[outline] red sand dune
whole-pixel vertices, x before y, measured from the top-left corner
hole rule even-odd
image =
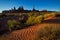
[[[33,40],[35,36],[35,34],[38,29],[42,28],[42,27],[45,27],[45,26],[60,26],[60,23],[42,23],[42,24],[38,24],[33,26],[31,26],[28,28],[20,30],[14,31],[7,35],[6,37],[6,39],[9,39],[9,40]],[[54,18],[50,17],[50,19],[54,19]],[[55,18],[56,19],[56,18]],[[46,19],[47,20],[47,19]]]

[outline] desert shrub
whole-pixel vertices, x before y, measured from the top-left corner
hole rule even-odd
[[[44,18],[46,18],[52,15],[50,14],[44,14]]]
[[[27,25],[29,25],[33,24],[33,22],[35,18],[34,16],[29,16],[26,22]]]
[[[53,17],[57,14],[56,13],[52,13],[48,14],[49,13],[45,14],[44,13],[44,18],[47,18],[51,16]]]
[[[45,27],[43,28],[42,28],[38,30],[37,29],[36,35],[34,39],[35,40],[60,40],[60,29],[59,29],[56,27]]]
[[[37,16],[36,15],[34,22],[35,23],[37,24],[42,22],[43,18],[43,16],[41,15]]]
[[[51,15],[55,17],[56,15],[56,13],[51,13]]]
[[[43,18],[42,14],[41,16],[40,13],[36,12],[37,13],[33,12],[31,12],[26,15],[28,15],[28,19],[26,20],[26,24],[29,25],[31,25],[41,23],[41,22]]]
[[[37,16],[33,15],[35,16],[29,16],[26,22],[27,25],[31,25],[41,23],[43,20],[43,16],[41,15]]]
[[[14,28],[18,23],[19,25],[19,22],[15,20],[8,20],[7,23],[8,26],[7,26],[10,32],[12,30],[13,29],[11,28],[16,29],[18,26],[15,28]]]

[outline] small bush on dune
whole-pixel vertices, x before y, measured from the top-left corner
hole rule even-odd
[[[8,27],[9,31],[12,31],[12,27],[13,29],[17,29],[19,27],[17,24],[19,24],[19,22],[15,20],[9,20],[7,21],[7,27]],[[15,26],[16,26],[16,27]],[[15,27],[15,28],[14,27]]]
[[[55,27],[44,27],[44,28],[37,30],[36,36],[35,36],[34,40],[60,40],[60,29],[59,29]]]

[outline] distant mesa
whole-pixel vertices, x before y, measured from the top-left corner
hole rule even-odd
[[[40,12],[47,12],[47,10],[43,10]]]
[[[14,8],[10,10],[6,10],[2,11],[3,14],[8,13],[23,13],[34,12],[51,12],[53,11],[42,10],[43,11],[36,10],[33,6],[33,9],[31,10],[25,10],[23,6],[20,6],[17,10],[14,6]]]
[[[14,6],[14,8],[10,10],[5,10],[1,12],[4,13],[24,13],[36,11],[38,12],[40,10],[36,10],[34,7],[33,10],[24,10],[24,7],[22,6],[20,6],[17,10]]]

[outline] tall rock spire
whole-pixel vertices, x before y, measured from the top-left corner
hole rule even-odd
[[[21,6],[17,9],[20,11],[23,11],[24,10],[23,6]]]
[[[13,10],[17,10],[16,9],[15,5]]]
[[[35,6],[33,4],[33,11],[35,11]]]

